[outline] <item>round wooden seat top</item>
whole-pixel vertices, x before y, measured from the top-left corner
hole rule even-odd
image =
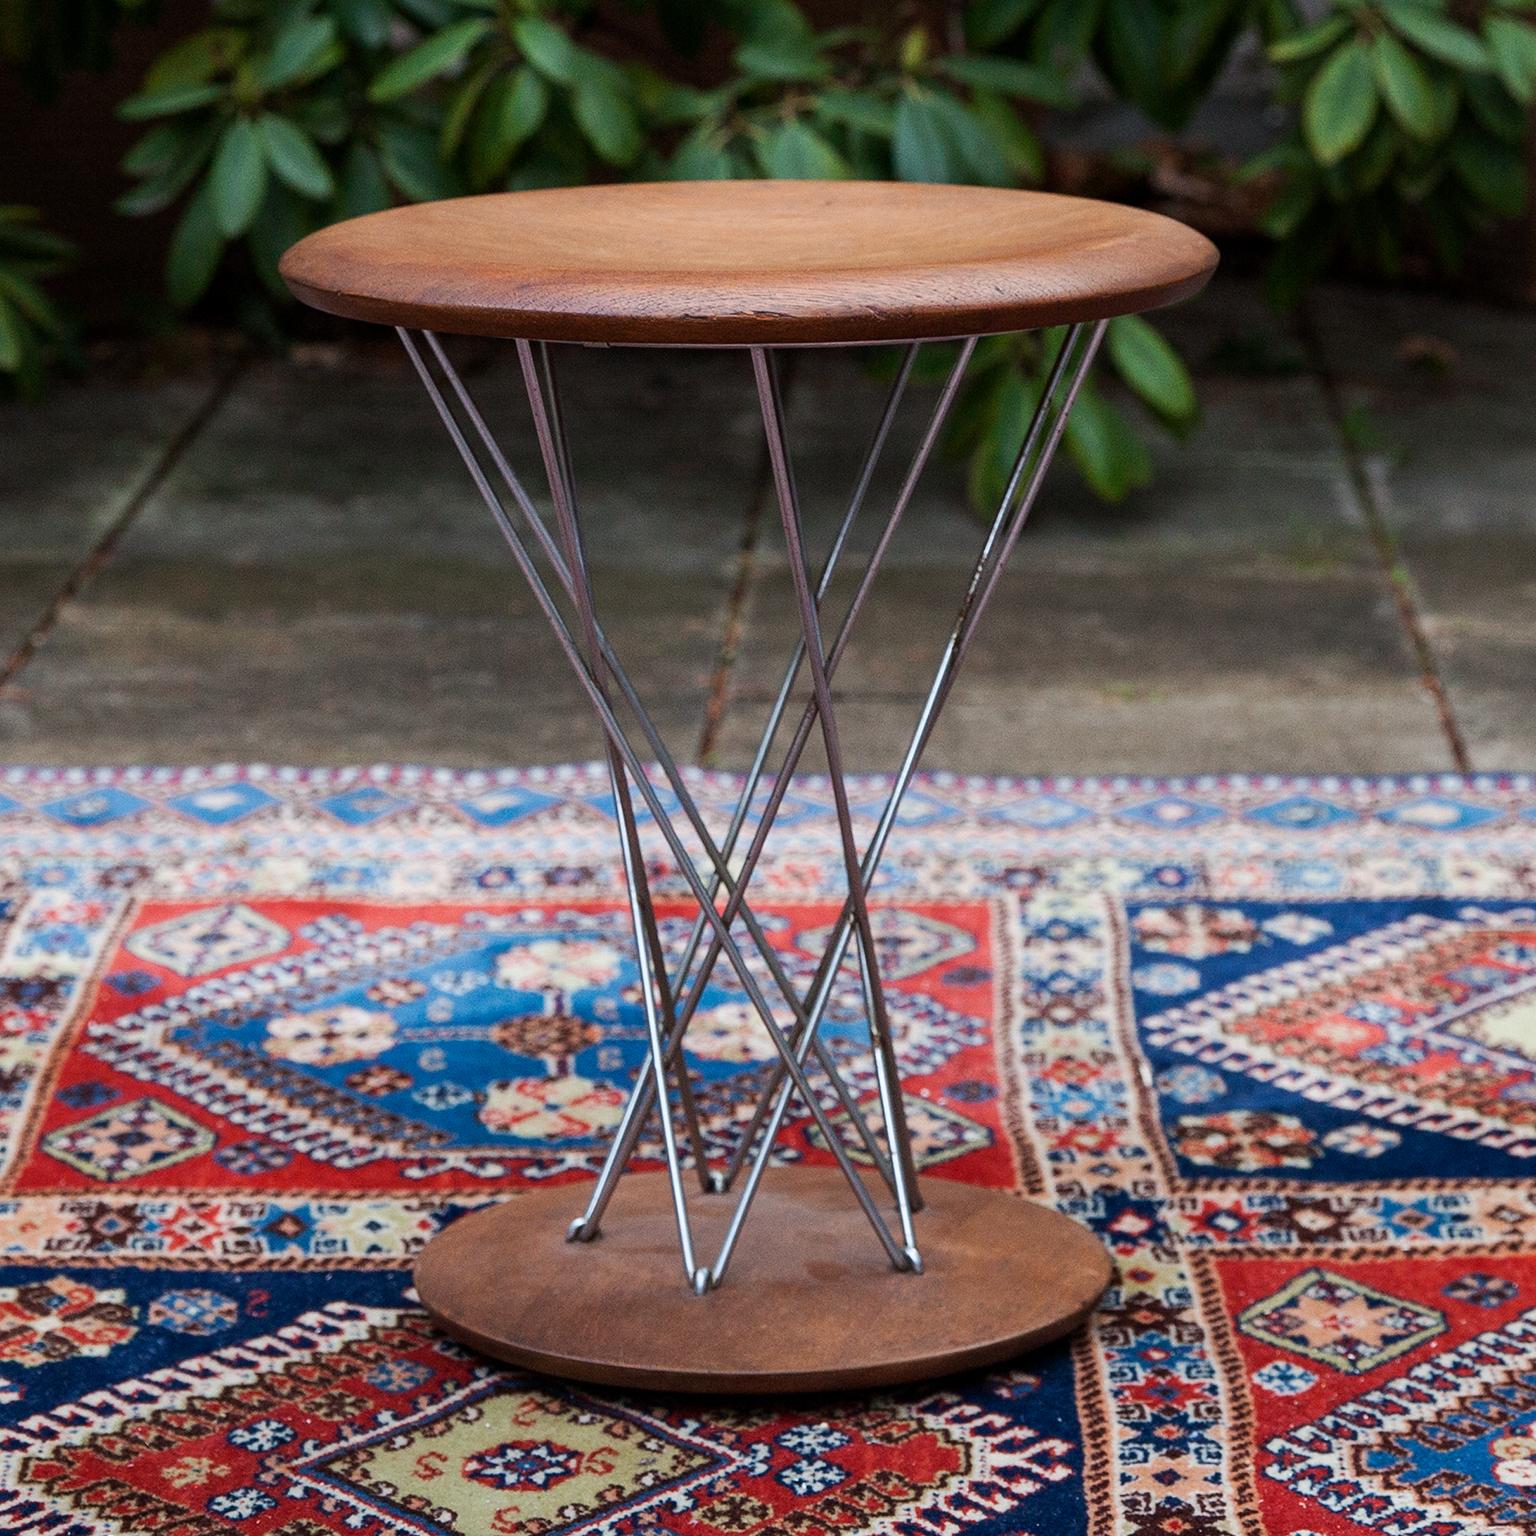
[[[609,185],[493,194],[400,207],[347,221],[312,234],[285,253],[280,270],[295,295],[319,309],[356,319],[446,332],[539,340],[627,344],[712,345],[856,343],[998,333],[1147,310],[1188,296],[1204,285],[1217,259],[1207,239],[1165,216],[1095,200],[995,188],[874,182],[714,181]]]

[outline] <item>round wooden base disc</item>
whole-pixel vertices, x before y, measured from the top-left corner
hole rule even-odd
[[[422,1252],[414,1279],[426,1309],[447,1332],[480,1351],[545,1374],[610,1385],[690,1393],[770,1394],[871,1388],[924,1379],[998,1362],[1069,1333],[1089,1314],[1111,1278],[1109,1255],[1083,1226],[1056,1212],[1008,1194],[929,1177],[916,1227],[925,1268],[921,1275],[894,1272],[837,1169],[775,1169],[766,1174],[723,1284],[703,1297],[684,1282],[666,1178],[658,1172],[623,1179],[593,1243],[566,1243],[565,1234],[585,1191],[568,1185],[523,1194],[455,1222]],[[690,1194],[699,1262],[711,1260],[734,1203],[733,1196]]]

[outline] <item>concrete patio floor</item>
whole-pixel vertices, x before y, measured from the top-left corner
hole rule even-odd
[[[1536,752],[1536,315],[1417,295],[1333,287],[1316,296],[1304,326],[1281,327],[1245,281],[1220,279],[1206,296],[1165,317],[1198,370],[1206,419],[1186,445],[1159,442],[1157,484],[1118,509],[1096,505],[1064,465],[1053,475],[927,758],[929,766],[1004,773],[1366,772],[1532,767]],[[415,380],[392,350],[372,344],[121,382],[64,383],[41,407],[0,407],[0,757],[25,762],[537,763],[595,756],[597,730]],[[764,474],[751,374],[739,356],[586,351],[560,358],[600,600],[613,638],[679,756],[727,768],[745,764],[793,632],[792,594]],[[861,769],[892,765],[981,534],[952,466],[936,466],[908,516],[839,681],[846,752]],[[882,390],[844,356],[804,354],[790,391],[791,430],[813,548],[829,536]],[[540,478],[513,367],[476,348],[473,380],[531,485]],[[909,450],[923,402],[903,422]]]

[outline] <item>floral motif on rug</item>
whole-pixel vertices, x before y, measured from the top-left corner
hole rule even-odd
[[[568,1388],[481,1360],[434,1331],[408,1287],[411,1259],[447,1221],[522,1188],[569,1186],[574,1213],[644,1056],[645,1031],[603,771],[581,767],[524,771],[30,770],[0,771],[0,1531],[55,1536],[226,1531],[262,1536],[475,1536],[1037,1533],[1127,1536],[1515,1536],[1536,1526],[1536,781],[1520,778],[917,781],[881,879],[874,921],[923,1176],[1018,1190],[1084,1220],[1115,1256],[1112,1290],[1082,1335],[1001,1369],[873,1396],[726,1405]],[[788,976],[807,984],[841,900],[841,850],[826,784],[809,779],[792,790],[755,887],[756,910]],[[705,992],[688,1051],[705,1141],[724,1154],[771,1069],[771,1043],[723,968]],[[876,1097],[856,972],[834,989],[825,1040],[859,1097]],[[653,850],[664,936],[681,948],[693,913],[659,842]],[[799,1114],[777,1148],[780,1163],[830,1163],[823,1134]],[[705,815],[728,818],[736,781],[694,774]],[[879,810],[879,781],[852,794],[866,832]]]

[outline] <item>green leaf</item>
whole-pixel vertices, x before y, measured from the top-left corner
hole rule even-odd
[[[717,113],[728,104],[728,97],[722,91],[707,91],[667,81],[649,71],[636,69],[636,101],[643,115],[653,123],[665,125],[694,124]]]
[[[227,239],[236,238],[248,229],[266,192],[267,170],[260,135],[250,118],[237,117],[225,128],[215,154],[208,181],[213,212],[221,234]]]
[[[1009,359],[1003,366],[992,369],[965,406],[967,413],[956,422],[960,443],[970,440],[972,445],[967,477],[967,492],[973,505],[991,515],[1003,497],[1038,398],[1038,383],[1024,372],[1017,359]]]
[[[936,67],[951,78],[963,84],[1058,107],[1070,106],[1074,98],[1069,81],[1056,71],[1011,58],[953,55],[938,59]]]
[[[337,147],[350,140],[354,132],[354,118],[351,104],[334,95],[307,94],[286,105],[285,111],[308,135],[322,145]]]
[[[274,182],[248,236],[248,247],[259,278],[272,296],[280,302],[287,302],[291,295],[279,272],[279,262],[286,250],[310,232],[315,225],[308,206],[284,186]]]
[[[724,147],[717,142],[716,132],[708,125],[702,125],[695,132],[687,136],[679,146],[665,172],[671,180],[705,180],[730,179],[732,175],[732,161]]]
[[[1172,56],[1172,9],[1156,4],[1107,4],[1095,42],[1095,58],[1116,90],[1163,127],[1176,127],[1184,114],[1184,106],[1167,63]]]
[[[301,12],[280,31],[258,75],[260,85],[267,91],[276,90],[305,78],[309,78],[340,62],[341,54],[337,44],[335,23],[328,17],[307,16]]]
[[[1375,38],[1371,46],[1371,59],[1376,80],[1389,111],[1406,133],[1427,142],[1436,136],[1439,120],[1435,95],[1424,69],[1398,38],[1389,33],[1382,33]]]
[[[1518,216],[1524,208],[1526,196],[1526,175],[1523,155],[1514,148],[1478,132],[1459,134],[1451,148],[1451,164],[1458,180],[1494,213],[1508,217]]]
[[[815,81],[826,78],[830,71],[829,63],[812,38],[785,35],[744,42],[733,54],[735,65],[746,75],[756,80],[779,82]]]
[[[114,210],[128,216],[142,216],[158,212],[175,201],[205,164],[218,138],[217,120],[208,119],[192,125],[180,125],[173,157],[161,162],[157,171],[114,202]]]
[[[1523,144],[1526,131],[1526,113],[1493,76],[1475,75],[1466,78],[1463,83],[1466,100],[1472,114],[1483,128],[1494,136],[1514,144]]]
[[[930,110],[946,136],[961,167],[974,180],[988,185],[1005,186],[1013,181],[1013,168],[991,133],[989,123],[975,116],[966,105],[949,93],[935,90],[927,94]]]
[[[212,27],[187,37],[160,55],[145,75],[143,90],[148,93],[208,83],[216,76],[231,69],[244,52],[247,39],[242,29],[232,27]]]
[[[1001,359],[986,356],[978,343],[971,365],[944,427],[943,443],[945,451],[957,457],[970,455],[979,445],[994,420],[992,408],[1001,376],[1008,369],[1010,354],[1005,352]],[[877,376],[884,382],[894,377],[897,364],[893,355],[886,354],[877,365],[871,358],[871,365],[880,368]],[[994,343],[999,338],[986,338]]]
[[[1155,328],[1138,315],[1123,315],[1110,320],[1106,335],[1106,349],[1110,360],[1123,381],[1161,418],[1175,426],[1188,426],[1199,412],[1193,383],[1181,357]]]
[[[896,109],[892,146],[893,162],[898,179],[919,182],[958,182],[962,177],[941,119],[927,95],[903,95]]]
[[[1338,46],[1315,75],[1307,91],[1303,108],[1303,124],[1308,145],[1323,165],[1334,165],[1363,141],[1376,115],[1379,99],[1368,53],[1358,41],[1351,41]]]
[[[453,0],[392,0],[393,6],[422,29],[428,31],[439,29],[450,24],[456,18],[458,9]]]
[[[1041,0],[972,0],[965,10],[964,23],[967,42],[972,48],[984,50],[992,48],[1017,32],[1039,7]]]
[[[1268,56],[1273,63],[1284,65],[1308,59],[1326,50],[1345,37],[1352,29],[1352,24],[1347,16],[1335,14],[1313,25],[1279,38],[1268,48]]]
[[[1462,74],[1441,68],[1434,68],[1425,72],[1429,83],[1434,121],[1434,139],[1444,139],[1454,128],[1460,107],[1464,89],[1483,84],[1490,85],[1499,96],[1507,98],[1490,76]]]
[[[11,373],[19,370],[25,346],[25,337],[21,322],[15,310],[0,297],[0,371]]]
[[[292,190],[311,200],[328,199],[334,194],[334,180],[329,168],[310,138],[292,121],[273,113],[264,113],[258,120],[266,160],[277,177]]]
[[[1364,144],[1346,163],[1350,182],[1358,193],[1372,192],[1384,182],[1397,161],[1399,151],[1403,146],[1403,138],[1387,118],[1379,120]]]
[[[894,110],[890,104],[869,91],[830,88],[819,93],[816,99],[816,110],[821,118],[885,138],[890,138],[894,127]]]
[[[381,210],[389,206],[391,200],[387,183],[377,155],[371,147],[363,143],[354,143],[348,151],[343,165],[335,213],[338,219],[354,217]]]
[[[1513,96],[1522,103],[1530,103],[1536,85],[1536,29],[1527,22],[1510,17],[1493,15],[1483,21],[1483,35],[1491,55],[1496,73]]]
[[[1053,0],[1040,13],[1035,25],[1031,53],[1036,60],[1054,67],[1073,68],[1084,59],[1104,12],[1106,0]]]
[[[0,292],[39,330],[51,336],[60,337],[66,333],[68,326],[62,314],[38,285],[27,277],[0,267]]]
[[[444,158],[451,158],[461,147],[476,109],[490,84],[497,77],[503,62],[491,56],[486,58],[461,81],[455,87],[444,115],[439,137],[440,152]]]
[[[331,0],[331,8],[337,17],[343,30],[354,42],[366,49],[381,49],[389,40],[392,17],[388,0]]]
[[[1428,7],[1413,5],[1397,5],[1388,10],[1387,18],[1393,29],[1427,55],[1461,70],[1483,73],[1492,67],[1488,51],[1476,35]]]
[[[1149,483],[1153,467],[1144,443],[1121,412],[1106,401],[1089,385],[1081,389],[1064,431],[1068,453],[1095,494],[1110,502],[1122,500],[1131,490]]]
[[[1034,184],[1045,180],[1045,163],[1043,147],[1032,129],[1010,102],[987,91],[977,91],[972,99],[971,110],[986,128],[998,149],[1005,158],[1015,179]]]
[[[74,258],[76,249],[73,243],[46,229],[35,227],[38,211],[32,208],[9,205],[0,208],[0,250],[9,256],[23,258],[37,271],[41,265],[55,271]]]
[[[430,201],[454,195],[459,189],[448,169],[439,159],[434,133],[429,129],[409,122],[390,120],[379,125],[379,154],[385,172],[390,182],[407,197],[415,201]]]
[[[644,139],[632,106],[628,99],[605,83],[591,78],[580,83],[571,98],[572,113],[583,134],[600,157],[612,166],[627,166],[634,161],[644,146]]]
[[[483,17],[473,17],[462,21],[430,36],[391,62],[374,80],[368,90],[369,100],[379,103],[395,100],[410,93],[459,63],[491,30],[491,22]]]
[[[727,27],[740,36],[755,41],[771,37],[791,37],[808,38],[813,36],[813,30],[805,15],[792,0],[719,0],[718,7],[720,18]]]
[[[476,185],[485,186],[503,176],[516,153],[535,132],[543,121],[548,107],[549,93],[542,77],[527,65],[520,65],[513,74],[500,76],[488,91],[476,115],[471,145],[471,173]]]
[[[850,173],[846,161],[832,146],[800,118],[776,125],[756,141],[755,148],[758,161],[767,177],[786,179],[832,179],[845,177]]]
[[[131,147],[120,163],[120,168],[131,176],[149,176],[165,170],[177,160],[187,137],[188,125],[174,122],[165,122],[150,130]]]
[[[572,83],[576,66],[576,52],[566,33],[552,23],[540,17],[524,15],[512,23],[513,38],[525,58],[548,79],[564,84]]]
[[[171,239],[167,256],[166,281],[168,296],[176,308],[187,308],[205,292],[219,264],[224,248],[224,240],[214,214],[209,182],[204,182],[189,202]]]
[[[221,86],[210,84],[178,87],[159,92],[138,94],[123,101],[117,109],[117,116],[128,121],[141,121],[193,111],[221,100],[225,93]]]
[[[1316,203],[1318,188],[1315,176],[1295,175],[1288,180],[1262,216],[1261,225],[1265,233],[1277,240],[1282,240],[1292,235]]]

